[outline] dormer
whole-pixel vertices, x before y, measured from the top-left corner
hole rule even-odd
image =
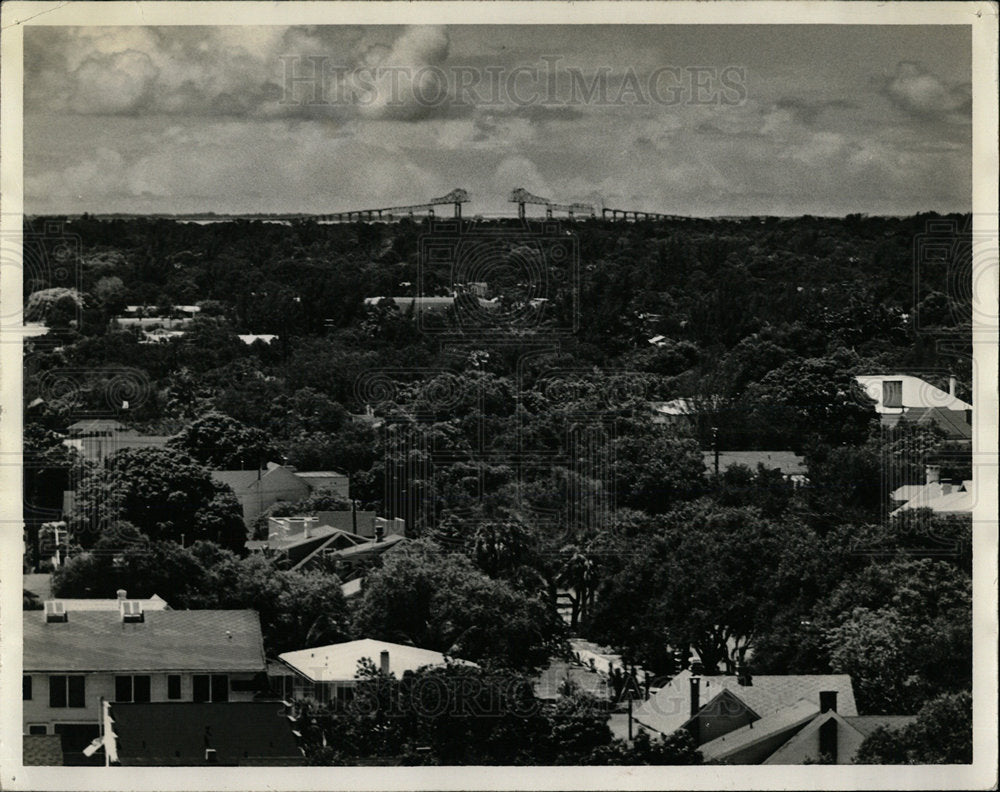
[[[45,603],[45,614],[47,623],[51,623],[68,622],[68,617],[65,607],[65,603],[59,600],[47,600]]]
[[[120,612],[123,623],[136,623],[144,621],[144,617],[142,603],[137,600],[119,600],[119,606]]]

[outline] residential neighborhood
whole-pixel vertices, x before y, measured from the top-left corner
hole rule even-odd
[[[325,4],[261,4],[260,15],[316,14],[316,24],[202,23],[202,3],[169,20],[171,4],[87,4],[85,25],[58,4],[37,20],[4,3],[4,99],[25,105],[14,126],[24,211],[3,239],[4,342],[16,359],[4,372],[1,473],[14,483],[2,538],[5,586],[21,578],[22,610],[3,608],[3,685],[22,701],[4,701],[16,731],[0,745],[2,787],[179,788],[187,783],[265,788],[832,788],[912,781],[942,789],[981,779],[990,755],[995,630],[996,440],[994,230],[971,186],[994,183],[972,160],[972,54],[981,56],[984,18],[931,4],[946,24],[917,24],[922,10],[850,3],[790,14],[781,24],[730,25],[730,4],[692,4],[720,24],[656,23],[657,15],[688,12],[656,0],[603,22],[589,3],[489,4],[455,25],[405,25],[406,15],[454,17],[455,4],[377,4],[324,23]],[[517,25],[476,21],[517,7]],[[7,92],[8,63],[25,71],[24,85]]]

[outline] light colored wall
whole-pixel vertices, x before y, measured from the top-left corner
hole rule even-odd
[[[98,722],[101,698],[114,702],[115,694],[115,673],[99,673],[85,674],[85,708],[49,708],[49,673],[34,673],[32,683],[32,699],[23,703],[23,721],[26,732],[28,724],[49,724],[49,733],[53,733],[51,726],[56,723],[69,723]],[[167,696],[167,673],[151,673],[151,702],[170,701]],[[173,701],[193,701],[193,672],[181,673],[181,698]],[[252,701],[254,696],[252,691],[229,691],[229,702]],[[237,680],[251,681],[254,674],[229,674],[230,682]]]

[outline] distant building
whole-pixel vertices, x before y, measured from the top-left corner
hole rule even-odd
[[[110,711],[113,722],[112,752],[120,766],[292,766],[304,764],[304,753],[298,743],[293,721],[278,701],[204,703],[191,702],[117,703],[111,705]]]
[[[905,512],[920,509],[930,509],[937,514],[946,515],[972,514],[976,501],[975,483],[971,480],[958,482],[944,481],[940,480],[940,466],[928,465],[925,469],[925,484],[905,485],[898,488],[891,494],[892,502],[898,506],[889,516],[895,516]]]
[[[63,445],[76,449],[83,459],[99,464],[106,458],[120,450],[128,448],[164,448],[170,437],[158,435],[145,435],[133,429],[129,429],[115,419],[92,419],[74,423],[68,427],[69,437],[63,441]]]
[[[747,467],[753,472],[757,471],[758,465],[762,465],[767,469],[780,471],[786,479],[796,484],[806,484],[808,471],[803,457],[791,451],[720,451],[718,456],[719,460],[719,472],[723,474],[730,466],[741,465]],[[703,451],[703,458],[707,472],[713,473],[715,469],[715,451]]]
[[[741,764],[761,763],[819,714],[833,709],[845,716],[857,716],[857,712],[851,679],[848,675],[770,675],[752,676],[746,672],[735,675],[696,675],[685,669],[634,711],[634,725],[655,734],[669,735],[682,728],[690,733],[707,761],[724,761]]]
[[[277,659],[293,673],[284,676],[277,684],[284,687],[283,694],[288,699],[312,699],[322,703],[349,699],[357,682],[356,675],[359,661],[366,658],[384,673],[392,673],[399,679],[406,671],[415,671],[422,667],[445,665],[446,656],[436,651],[370,639],[354,641],[284,653]],[[476,664],[451,657],[452,662],[473,666]],[[282,671],[272,668],[272,673]]]
[[[915,408],[938,408],[951,411],[963,412],[972,410],[972,405],[955,396],[956,382],[954,377],[950,378],[949,391],[946,392],[915,376],[903,374],[873,374],[856,376],[855,380],[862,386],[869,397],[876,401],[875,411],[881,415],[901,414]]]
[[[80,761],[81,751],[100,734],[101,700],[121,703],[250,701],[264,684],[265,660],[258,613],[251,610],[144,610],[139,600],[122,600],[116,610],[68,610],[59,600],[49,600],[42,611],[25,611],[23,623],[23,724],[25,734],[61,734],[67,760]]]
[[[211,473],[213,480],[226,485],[232,489],[241,505],[245,522],[250,523],[265,510],[277,502],[298,502],[319,491],[330,491],[346,499],[349,494],[349,478],[346,474],[335,471],[296,471],[292,468],[269,462],[265,470],[216,470]]]
[[[277,335],[269,334],[241,334],[237,336],[244,344],[251,345],[257,341],[260,341],[268,345],[269,345],[279,337]]]

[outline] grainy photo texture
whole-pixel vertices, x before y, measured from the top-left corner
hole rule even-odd
[[[996,321],[996,222],[974,212],[973,28],[957,24],[630,24],[626,14],[597,24],[421,24],[25,24],[23,31],[23,210],[3,228],[4,289],[20,289],[3,337],[24,372],[12,406],[20,421],[22,586],[21,673],[20,727],[22,768],[325,768],[366,767],[655,767],[661,788],[706,765],[802,766],[801,784],[832,766],[973,764],[973,576],[975,532],[994,533],[995,453],[996,392],[978,390],[977,341]]]

